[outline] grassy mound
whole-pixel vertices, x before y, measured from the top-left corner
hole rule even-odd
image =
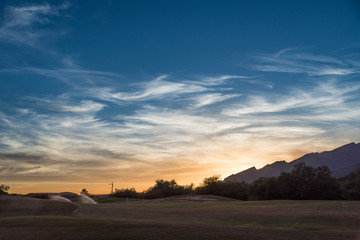
[[[54,201],[42,199],[37,199],[25,197],[11,196],[0,196],[0,217],[19,216],[26,216],[49,215],[64,215],[62,216],[70,215],[79,207],[75,205],[76,204],[65,202]]]
[[[164,198],[155,199],[152,201],[163,202],[184,202],[188,201],[203,202],[229,202],[238,201],[240,200],[225,197],[213,195],[197,195],[193,194],[191,195],[182,195]]]

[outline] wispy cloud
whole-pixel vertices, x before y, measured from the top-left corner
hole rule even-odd
[[[65,2],[59,6],[53,6],[46,3],[42,4],[37,4],[29,5],[18,7],[10,6],[5,9],[5,17],[3,22],[0,28],[0,41],[4,41],[12,43],[23,44],[32,47],[38,47],[39,42],[38,42],[40,38],[49,34],[49,32],[37,26],[44,26],[48,24],[52,21],[50,17],[59,16],[61,10],[67,9],[71,5],[67,2]]]
[[[138,102],[152,100],[163,100],[164,98],[171,99],[176,98],[191,99],[197,102],[195,105],[199,107],[205,105],[225,100],[239,95],[237,94],[232,94],[212,93],[197,95],[198,93],[202,93],[214,91],[218,91],[220,89],[213,89],[213,87],[225,84],[225,80],[240,78],[247,78],[243,76],[232,76],[228,75],[212,77],[198,77],[200,78],[192,81],[188,80],[176,79],[171,81],[169,75],[162,75],[152,80],[138,84],[139,89],[134,91],[120,92],[114,90],[110,88],[90,88],[86,91],[91,95],[96,94],[101,99],[107,101],[120,102]],[[190,94],[196,94],[196,97],[191,97]]]
[[[196,102],[195,107],[200,107],[224,101],[228,99],[229,99],[240,96],[240,94],[228,94],[214,93],[210,93],[208,94],[199,95],[193,98]]]
[[[144,88],[141,91],[132,93],[122,92],[112,93],[112,97],[118,100],[129,101],[142,101],[152,99],[162,98],[169,95],[180,94],[190,93],[197,92],[201,92],[207,90],[206,88],[195,84],[187,84],[179,82],[172,82],[164,80],[168,75],[162,75],[145,84]]]
[[[229,116],[238,116],[264,114],[274,115],[276,114],[289,115],[295,118],[309,115],[315,118],[318,116],[313,116],[314,112],[323,111],[330,115],[337,109],[342,109],[350,112],[349,108],[351,107],[354,101],[358,101],[358,96],[360,88],[360,83],[344,83],[331,80],[317,83],[309,89],[304,89],[294,88],[286,94],[269,94],[249,95],[247,101],[241,104],[234,105],[223,110],[222,113]]]
[[[208,86],[214,85],[214,86],[223,84],[227,81],[231,79],[243,79],[246,81],[254,81],[251,79],[253,78],[248,76],[234,75],[220,75],[218,76],[203,76],[197,77],[202,80],[200,81],[192,81],[188,80],[184,82],[186,82],[191,83]]]
[[[284,86],[282,91],[278,91],[277,86],[273,88],[272,79],[268,79],[239,75],[177,76],[164,74],[156,77],[140,78],[131,83],[122,75],[115,73],[83,68],[70,57],[58,54],[60,67],[48,68],[33,67],[19,68],[13,74],[33,73],[64,82],[70,86],[61,95],[25,96],[0,113],[0,171],[2,177],[32,181],[41,175],[46,179],[86,181],[102,181],[109,178],[133,179],[129,186],[137,179],[151,181],[156,178],[171,177],[188,182],[195,175],[198,183],[204,177],[215,173],[230,174],[254,165],[260,167],[272,161],[284,159],[289,160],[309,151],[330,149],[357,137],[360,128],[353,124],[360,119],[359,101],[360,84],[347,73],[357,71],[357,66],[349,61],[332,57],[295,53],[293,49],[286,49],[272,56],[262,56],[256,66],[262,68],[264,61],[274,68],[279,67],[291,73],[300,72],[317,81],[309,81],[305,84]],[[334,66],[345,71],[340,74],[323,74],[327,66]],[[241,87],[252,85],[255,90],[248,91]]]
[[[64,111],[75,112],[96,112],[102,109],[106,105],[98,103],[91,101],[87,101],[83,100],[80,105],[76,106],[62,106],[62,109],[60,109]]]
[[[236,119],[247,123],[247,125],[235,132],[248,133],[260,141],[259,138],[267,139],[271,139],[279,144],[283,144],[286,139],[297,145],[304,140],[313,142],[320,141],[321,143],[334,144],[334,135],[339,136],[338,140],[342,139],[346,142],[355,137],[355,134],[351,131],[358,132],[359,128],[354,128],[348,129],[360,116],[360,111],[355,106],[359,101],[360,84],[356,83],[346,83],[338,81],[323,81],[325,82],[316,83],[309,88],[298,88],[288,92],[274,95],[268,94],[250,95],[245,103],[239,104],[234,104],[222,110],[222,114],[229,116],[229,119]],[[296,146],[301,149],[301,144]]]
[[[348,99],[356,99],[360,86],[359,84],[346,84],[340,89],[334,81],[330,81],[328,82],[319,82],[316,87],[312,87],[311,90],[298,89],[293,89],[287,94],[273,94],[266,96],[265,94],[253,95],[249,95],[247,102],[233,106],[232,108],[224,109],[222,113],[231,116],[238,116],[248,114],[273,113],[279,113],[294,110],[301,110],[301,108],[312,108],[314,109],[327,108],[331,111],[333,106],[342,106]]]
[[[46,68],[26,67],[21,69],[18,69],[18,71],[26,71],[38,74],[47,77],[51,79],[56,79],[61,81],[74,88],[78,88],[86,86],[91,86],[105,84],[107,85],[112,82],[123,77],[119,74],[109,72],[90,70],[83,69],[79,67],[75,68],[67,68],[63,67],[59,68]]]
[[[334,75],[347,75],[360,72],[360,69],[356,66],[350,61],[342,61],[333,57],[303,53],[298,53],[293,49],[285,49],[273,55],[270,54],[266,55],[262,55],[257,57],[260,61],[260,63],[252,67],[256,70],[266,72],[272,72],[295,73],[302,73],[311,76]]]
[[[185,106],[175,109],[160,106],[145,105],[131,114],[114,116],[112,120],[101,118],[98,114],[105,105],[88,100],[74,104],[73,99],[54,100],[53,105],[59,105],[57,115],[41,114],[31,111],[18,111],[17,116],[2,115],[0,124],[9,130],[1,138],[1,144],[9,146],[1,155],[8,167],[6,172],[19,171],[20,167],[33,172],[43,172],[45,167],[48,172],[56,172],[54,176],[63,178],[77,170],[80,175],[95,171],[99,174],[107,174],[124,173],[136,169],[143,172],[142,176],[150,177],[158,163],[167,164],[182,158],[182,168],[190,167],[199,169],[201,164],[222,164],[225,168],[236,163],[240,166],[254,164],[251,159],[258,159],[257,165],[265,164],[264,154],[267,159],[279,160],[280,156],[288,159],[292,156],[283,153],[284,148],[302,149],[304,142],[318,139],[324,145],[330,127],[343,128],[343,123],[360,118],[360,112],[352,107],[358,102],[357,96],[360,88],[358,84],[346,84],[334,81],[317,84],[311,89],[298,89],[281,96],[249,96],[247,101],[240,105],[237,101],[225,104],[215,97],[212,104],[222,104],[223,111],[217,112],[206,108],[210,103],[206,101],[201,105],[204,109],[200,112]],[[262,148],[261,154],[252,152],[253,144]],[[17,160],[17,169],[11,167],[10,161]],[[34,156],[40,156],[38,162],[33,162]],[[28,176],[25,170],[21,170],[24,177]],[[30,154],[20,160],[23,153]],[[76,116],[68,112],[77,112]],[[170,164],[167,171],[171,171]],[[26,134],[21,133],[26,129]]]

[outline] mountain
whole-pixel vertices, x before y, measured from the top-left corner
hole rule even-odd
[[[293,166],[303,161],[307,166],[315,167],[324,166],[328,166],[332,173],[333,177],[342,177],[355,170],[360,168],[360,143],[351,143],[346,145],[342,146],[331,151],[327,151],[319,153],[310,153],[290,162],[282,161],[278,161],[267,165],[260,169],[253,167],[238,173],[229,176],[224,179],[226,181],[244,181],[249,183],[260,177],[266,177],[279,176],[281,172],[290,172],[293,168]]]

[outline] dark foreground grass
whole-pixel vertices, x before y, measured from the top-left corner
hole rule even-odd
[[[239,227],[222,226],[224,225],[215,226],[203,224],[199,225],[195,224],[174,223],[168,222],[128,221],[101,219],[92,219],[80,217],[38,216],[34,217],[21,217],[2,219],[0,221],[0,230],[1,234],[0,239],[41,239],[52,239],[56,240],[73,239],[81,240],[98,239],[211,239],[258,239],[277,239],[281,240],[290,239],[307,239],[311,240],[330,239],[357,239],[358,234],[354,232],[344,232],[346,233],[325,231],[280,229],[245,227],[237,226]]]
[[[213,201],[209,202],[187,201],[174,201],[174,199],[160,201],[156,200],[132,201],[128,203],[124,201],[94,205],[78,205],[80,210],[73,216],[28,216],[24,212],[24,216],[0,217],[0,239],[62,239],[177,239],[266,239],[273,240],[290,239],[294,240],[315,239],[360,239],[360,202],[330,201],[256,201],[252,202],[232,201]]]

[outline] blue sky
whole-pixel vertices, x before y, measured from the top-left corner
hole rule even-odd
[[[141,189],[151,186],[156,178],[175,179],[182,184],[193,182],[197,184],[205,177],[220,173],[224,177],[253,166],[260,167],[277,160],[292,160],[308,152],[328,150],[349,142],[359,142],[360,96],[360,5],[354,1],[78,1],[0,1],[0,181],[12,186],[13,192],[76,190],[86,186],[90,192],[106,192],[108,182],[114,181],[117,188],[134,187]]]

